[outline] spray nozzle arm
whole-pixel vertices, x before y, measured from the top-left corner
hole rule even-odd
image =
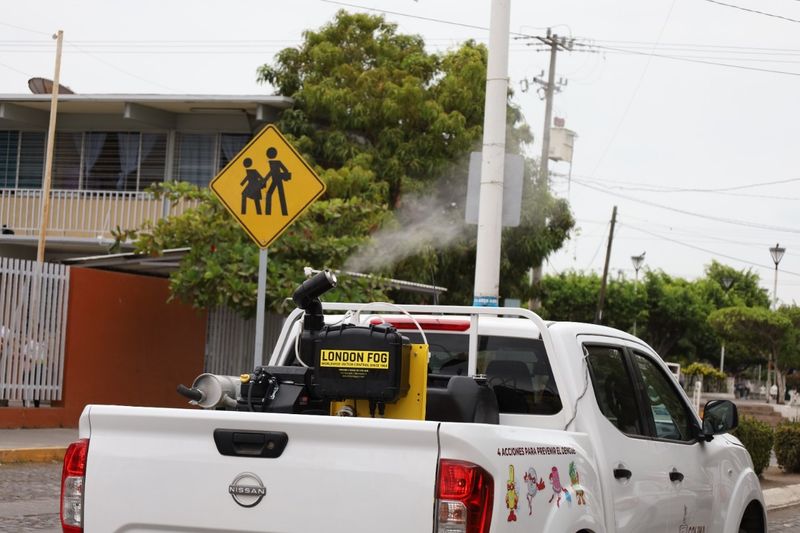
[[[303,282],[295,291],[293,295],[293,300],[298,307],[307,311],[316,311],[309,308],[318,302],[320,296],[337,285],[337,281],[336,276],[330,271],[326,269],[320,272]]]

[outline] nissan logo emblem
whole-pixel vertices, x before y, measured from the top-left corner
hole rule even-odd
[[[229,486],[228,490],[234,501],[239,505],[246,508],[254,507],[260,503],[266,494],[266,488],[258,476],[249,472],[245,472],[238,475]]]

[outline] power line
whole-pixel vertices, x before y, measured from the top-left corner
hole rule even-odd
[[[685,242],[667,237],[633,226],[622,223],[620,224],[630,229],[644,233],[654,237],[700,251],[706,252],[716,256],[722,257],[740,262],[761,268],[766,268],[772,270],[772,266],[753,262],[748,260],[732,256],[697,246],[692,245]],[[781,269],[782,274],[787,274],[796,276],[800,276],[800,273],[797,273]]]
[[[599,39],[587,37],[577,37],[576,39],[588,43],[604,43],[625,48],[650,48],[655,44],[660,48],[688,48],[711,49],[750,50],[756,51],[779,52],[800,52],[800,49],[794,48],[780,48],[749,46],[735,45],[726,45],[702,43],[656,43],[648,41],[622,40],[617,40]]]
[[[0,22],[0,25],[36,34],[45,35],[49,37],[53,36],[52,32],[49,33],[20,26],[4,22]]]
[[[91,58],[112,68],[122,73],[150,84],[172,91],[173,89],[160,83],[144,78],[138,75],[125,70],[112,63],[98,57],[84,50],[80,47],[68,41],[67,45],[72,47]]]
[[[648,227],[653,226],[657,226],[674,233],[691,237],[698,237],[707,240],[721,243],[732,244],[740,246],[760,246],[764,245],[763,241],[746,241],[739,238],[734,240],[699,232],[694,227],[688,228],[649,220],[649,219],[628,215],[627,219],[633,220],[647,225]],[[784,243],[785,246],[792,248],[800,247],[800,244],[794,243]]]
[[[661,192],[723,192],[781,184],[800,181],[800,178],[789,178],[787,179],[777,180],[730,186],[731,187],[705,188],[684,188],[666,187],[657,190]],[[628,185],[640,185],[640,182],[635,182],[620,180],[593,178],[594,177],[578,174],[573,174],[582,180],[598,183],[605,185],[613,183]]]
[[[0,67],[1,66],[13,71],[28,77],[28,78],[32,78],[33,76],[16,68],[11,66],[4,63],[0,63]]]
[[[369,11],[383,13],[420,20],[439,23],[472,29],[476,29],[480,30],[489,31],[489,27],[474,25],[447,20],[421,16],[375,8],[361,5],[332,0],[319,0],[325,3],[366,10]],[[524,37],[535,37],[534,35],[511,31],[509,34]],[[537,27],[525,26],[534,29],[548,29],[545,27]]]
[[[778,196],[748,193],[737,193],[732,191],[758,187],[773,184],[784,183],[796,181],[800,181],[800,178],[770,182],[745,185],[731,187],[706,189],[700,188],[682,188],[652,185],[647,185],[635,184],[631,182],[595,179],[584,175],[573,175],[584,181],[597,184],[602,185],[610,189],[632,191],[655,193],[692,193],[715,194],[751,198],[758,198],[774,200],[796,201],[800,201],[800,197]],[[566,181],[568,179],[564,176],[556,175],[555,178]],[[611,185],[614,183],[631,184],[631,186],[619,185]]]
[[[581,186],[609,195],[629,200],[635,202],[687,215],[714,221],[747,227],[776,231],[792,233],[800,233],[800,229],[792,228],[788,228],[738,220],[702,214],[672,207],[618,193],[613,192],[601,187],[595,187],[573,177],[572,181]]]
[[[676,55],[670,56],[676,59],[690,60],[694,59],[698,60],[715,61],[733,61],[753,63],[772,63],[792,65],[800,63],[797,59],[798,54],[792,54],[792,59],[783,59],[759,57],[734,57],[728,56],[688,55]],[[632,50],[618,51],[605,50],[603,54],[618,54],[622,55],[632,53]]]
[[[606,222],[605,225],[606,230],[604,232],[600,241],[600,242],[587,267],[587,270],[591,268],[593,263],[602,247],[605,241],[607,231],[610,226],[610,222]]]
[[[592,45],[600,49],[610,50],[629,54],[649,56],[681,61],[738,69],[793,76],[800,76],[799,72],[784,71],[741,65],[696,59],[685,57],[661,54],[640,52],[636,51],[598,45]],[[593,46],[591,45],[583,45],[580,43],[576,43],[576,46]]]
[[[753,13],[783,20],[796,23],[800,23],[800,20],[794,19],[787,17],[744,7],[719,1],[720,0],[704,0],[707,2],[751,13]]]
[[[615,140],[624,123],[633,104],[638,94],[650,65],[655,50],[662,37],[671,16],[676,0],[672,0],[668,11],[657,37],[646,63],[639,77],[637,84],[634,89],[623,112],[622,116],[617,124],[604,149],[594,166],[592,173],[595,173],[602,163]]]

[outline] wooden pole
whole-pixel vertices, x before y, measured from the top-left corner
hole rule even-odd
[[[601,324],[602,322],[604,303],[606,290],[608,270],[614,235],[617,211],[617,206],[613,206],[612,215],[610,226],[609,238],[608,242],[600,291],[597,311],[595,319],[595,324]]]
[[[37,253],[37,262],[42,263],[44,259],[45,246],[47,226],[49,217],[51,180],[53,161],[54,143],[59,89],[60,71],[63,37],[63,31],[60,29],[54,37],[57,41],[55,69],[52,91],[49,125],[47,139],[45,170],[42,186],[42,199],[41,210],[40,229]]]

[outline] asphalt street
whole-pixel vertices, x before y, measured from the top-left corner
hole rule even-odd
[[[61,533],[59,521],[59,489],[61,470],[61,463],[29,463],[0,465],[0,533]],[[770,512],[768,516],[769,530],[773,533],[800,533],[800,505]]]
[[[25,463],[21,464],[0,464],[0,532],[7,533],[60,533],[59,510],[59,497],[61,473],[61,463]]]

